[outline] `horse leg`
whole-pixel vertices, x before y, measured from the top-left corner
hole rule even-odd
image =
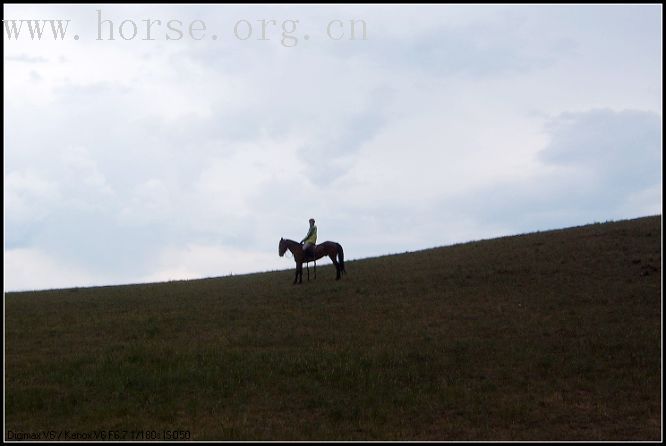
[[[309,283],[309,262],[306,262],[307,275],[307,279]]]
[[[339,280],[341,276],[339,263],[336,261],[335,256],[336,255],[332,255],[328,257],[330,257],[336,269],[336,280]]]
[[[302,283],[302,265],[301,263],[297,263],[296,267],[296,271],[294,280],[293,284],[296,284],[300,277],[300,283]]]

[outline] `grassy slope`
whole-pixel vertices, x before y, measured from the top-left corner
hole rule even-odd
[[[186,282],[6,294],[6,308],[6,431],[121,429],[136,430],[187,429],[195,439],[348,440],[398,439],[463,440],[658,440],[661,434],[661,216],[469,243],[400,255],[349,262],[345,279],[335,283],[332,266],[320,267],[317,281],[292,287],[292,270]]]

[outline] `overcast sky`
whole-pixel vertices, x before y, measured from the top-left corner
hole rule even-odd
[[[661,5],[523,6],[372,5],[358,6],[136,6],[4,5],[4,193],[5,291],[208,277],[294,267],[292,259],[277,257],[279,237],[299,240],[306,235],[309,217],[317,219],[320,239],[341,242],[349,259],[422,249],[465,241],[661,213],[662,77],[662,9]],[[31,39],[26,22],[19,37],[8,38],[9,20],[70,19],[64,39],[54,39],[49,24],[40,39]],[[152,23],[148,41],[146,19]],[[350,20],[356,25],[353,41]]]

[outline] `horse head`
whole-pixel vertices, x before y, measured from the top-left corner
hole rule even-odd
[[[285,238],[281,238],[279,243],[279,247],[278,252],[280,257],[283,257],[287,249],[287,245],[285,240],[283,239]]]

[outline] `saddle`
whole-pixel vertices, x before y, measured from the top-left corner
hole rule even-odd
[[[316,251],[316,245],[313,244],[313,245],[306,249],[304,247],[304,261],[307,262],[311,261],[315,261]]]

